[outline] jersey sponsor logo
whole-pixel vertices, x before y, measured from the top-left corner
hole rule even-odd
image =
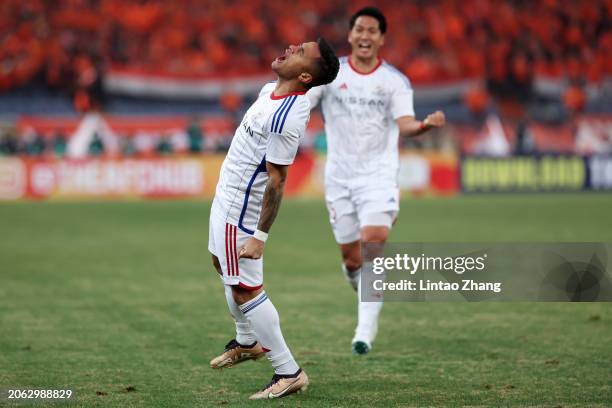
[[[342,85],[340,85],[339,89],[342,90],[347,90],[348,88],[347,84],[346,83],[342,83]]]
[[[348,96],[341,97],[336,95],[333,100],[337,103],[347,105],[354,105],[374,107],[378,107],[385,108],[385,102],[380,99],[370,99],[362,97]]]
[[[245,121],[243,121],[242,124],[241,124],[245,132],[247,132],[252,138],[254,134],[254,132],[252,128],[251,128],[250,124],[249,124]]]

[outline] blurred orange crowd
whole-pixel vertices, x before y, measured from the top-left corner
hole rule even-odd
[[[290,43],[296,43],[322,35],[331,40],[342,53],[348,53],[347,35],[349,14],[369,2],[314,0],[174,0],[1,0],[0,8],[0,91],[24,85],[41,74],[48,87],[75,90],[92,87],[106,69],[114,66],[149,72],[183,75],[240,75],[268,71],[270,62]],[[562,0],[437,0],[395,1],[384,0],[375,2],[387,15],[389,26],[383,56],[418,84],[477,77],[486,78],[491,81],[503,81],[510,77],[519,82],[530,80],[535,75],[566,77],[572,81],[598,81],[612,73],[612,0],[567,1]]]

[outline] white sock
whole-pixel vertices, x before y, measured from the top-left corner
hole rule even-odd
[[[299,368],[286,344],[281,331],[278,312],[270,300],[264,290],[261,294],[240,306],[241,310],[248,320],[258,340],[262,346],[267,352],[267,357],[274,369],[276,374],[293,374],[299,370]]]
[[[370,347],[376,336],[378,328],[378,318],[383,305],[383,301],[377,302],[362,302],[360,297],[361,289],[361,280],[359,278],[357,295],[358,297],[358,323],[353,340],[353,342],[358,341],[365,341]]]
[[[248,321],[233,298],[231,286],[227,285],[224,285],[226,300],[231,314],[234,319],[236,327],[236,341],[242,345],[251,345],[257,341],[254,333]]]

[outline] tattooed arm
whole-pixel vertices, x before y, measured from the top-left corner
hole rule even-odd
[[[279,165],[267,162],[266,167],[269,177],[263,199],[262,209],[258,226],[258,230],[268,233],[277,215],[282,200],[284,187],[287,175],[288,166],[284,165]]]
[[[258,226],[258,230],[268,233],[278,213],[282,199],[284,187],[287,175],[288,166],[266,162],[266,169],[268,173],[268,180],[264,194],[262,207]],[[264,248],[264,242],[259,240],[252,236],[239,251],[239,257],[257,259],[262,256]]]

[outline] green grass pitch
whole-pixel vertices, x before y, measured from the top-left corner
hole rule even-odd
[[[74,399],[62,402],[30,402],[31,406],[76,407],[297,406],[301,407],[482,406],[612,406],[612,304],[508,303],[388,303],[383,310],[378,338],[372,353],[362,358],[350,355],[350,341],[355,323],[356,297],[341,275],[339,258],[322,201],[285,201],[265,252],[265,287],[280,313],[283,332],[298,361],[311,377],[309,392],[272,402],[248,402],[248,396],[266,384],[273,373],[267,361],[249,362],[225,371],[213,371],[207,364],[234,334],[220,282],[212,268],[207,248],[209,202],[45,203],[0,204],[0,389],[74,389]],[[443,200],[430,199],[404,200],[400,217],[390,241],[612,241],[612,195],[600,194],[578,195],[477,196]],[[0,406],[11,406],[4,393]]]

